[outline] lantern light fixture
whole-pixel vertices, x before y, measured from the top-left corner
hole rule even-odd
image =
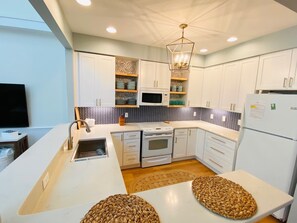
[[[169,69],[172,71],[187,70],[189,70],[191,59],[192,56],[195,43],[188,39],[184,37],[184,29],[188,27],[188,25],[186,24],[182,24],[179,26],[182,30],[182,37],[178,39],[167,45],[166,46],[169,65]]]

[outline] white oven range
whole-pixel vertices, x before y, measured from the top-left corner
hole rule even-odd
[[[172,161],[172,148],[173,132],[173,128],[169,126],[163,127],[165,126],[161,127],[157,127],[143,128],[142,139],[142,156],[141,165],[142,167],[146,167],[165,164],[173,162]]]

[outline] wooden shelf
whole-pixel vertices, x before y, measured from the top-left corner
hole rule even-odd
[[[184,105],[170,105],[168,107],[172,108],[176,108],[187,107]]]
[[[188,79],[187,78],[177,77],[171,77],[171,80],[178,81],[187,81]]]
[[[129,77],[138,77],[138,75],[137,74],[133,74],[125,73],[118,72],[114,73],[118,76]]]
[[[185,95],[187,93],[185,92],[176,92],[170,91],[170,94],[181,95]]]
[[[116,92],[129,93],[137,93],[137,90],[133,90],[121,89],[115,89]]]
[[[136,108],[139,106],[135,105],[115,105],[115,107],[120,108]]]

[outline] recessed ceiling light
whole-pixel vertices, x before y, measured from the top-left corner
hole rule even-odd
[[[76,0],[78,4],[79,3],[81,5],[86,6],[90,6],[91,4],[91,0]]]
[[[229,38],[226,40],[229,42],[234,42],[238,40],[238,38],[234,36]]]
[[[111,26],[110,26],[106,28],[106,31],[110,33],[116,33],[117,31],[115,27]]]
[[[209,50],[205,48],[199,50],[201,51],[199,52],[204,53],[208,51]]]

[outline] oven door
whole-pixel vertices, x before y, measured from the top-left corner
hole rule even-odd
[[[172,141],[173,135],[171,134],[143,134],[142,156],[143,157],[150,157],[163,155],[172,154]]]

